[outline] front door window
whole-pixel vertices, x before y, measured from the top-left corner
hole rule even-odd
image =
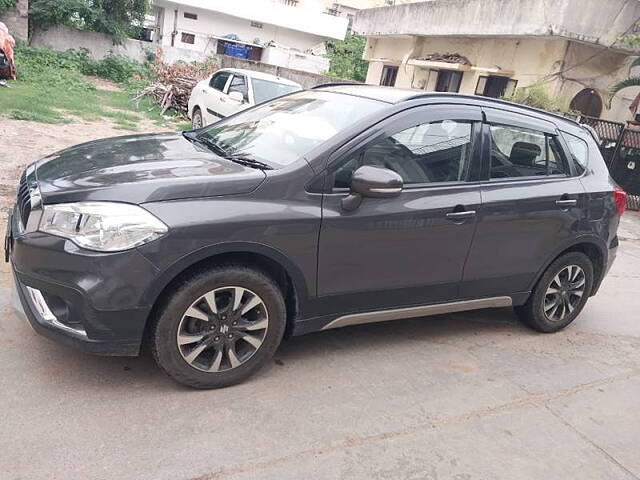
[[[445,120],[431,123],[423,123],[377,140],[353,154],[347,162],[336,171],[334,188],[349,188],[353,172],[363,165],[376,166],[393,170],[401,176],[405,185],[465,181],[468,175],[472,140],[472,122]]]

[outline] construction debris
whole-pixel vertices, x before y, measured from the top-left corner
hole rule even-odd
[[[137,100],[150,94],[159,106],[163,115],[167,110],[172,109],[179,113],[187,115],[188,109],[188,102],[192,91],[196,84],[210,75],[218,68],[214,60],[208,60],[203,63],[189,63],[179,62],[169,65],[162,63],[162,52],[159,51],[153,66],[154,78],[153,82],[132,100]]]
[[[417,60],[431,61],[435,61],[449,63],[455,63],[465,65],[472,65],[468,58],[464,56],[457,53],[449,53],[443,54],[437,53],[433,53],[417,58]]]

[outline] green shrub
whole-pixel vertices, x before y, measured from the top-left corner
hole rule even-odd
[[[99,77],[119,83],[124,83],[130,80],[135,76],[144,77],[148,76],[149,72],[145,65],[121,55],[111,54],[99,61],[90,61],[84,65],[83,73]]]
[[[21,43],[16,46],[15,53],[15,61],[19,80],[38,83],[46,87],[50,86],[55,88],[62,87],[69,90],[89,90],[95,88],[81,76],[83,67],[89,60],[88,52],[83,50],[78,51],[56,52],[49,48],[33,48]]]
[[[564,100],[550,96],[543,84],[537,83],[527,87],[517,88],[512,95],[504,97],[504,99],[510,101],[552,112],[564,112],[568,110]]]
[[[13,8],[16,4],[17,0],[0,0],[0,14],[11,8]]]
[[[144,64],[135,61],[121,55],[111,54],[99,61],[91,59],[89,51],[85,49],[73,50],[68,50],[64,52],[58,52],[48,48],[35,48],[19,43],[15,53],[18,76],[23,79],[31,80],[44,75],[58,82],[68,83],[70,88],[78,88],[82,84],[91,85],[82,78],[81,74],[96,76],[119,83],[125,83],[137,77],[146,79],[150,74],[150,69]]]

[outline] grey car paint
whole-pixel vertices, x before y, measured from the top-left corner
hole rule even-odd
[[[358,122],[287,167],[267,172],[235,164],[200,148],[180,136],[168,134],[135,136],[88,143],[46,158],[38,164],[38,179],[44,203],[96,200],[122,201],[140,204],[171,227],[167,236],[132,251],[113,254],[86,253],[67,241],[38,233],[15,238],[13,263],[19,280],[28,286],[62,285],[79,298],[78,315],[88,319],[90,336],[108,342],[125,342],[126,348],[113,347],[109,353],[135,354],[152,308],[181,273],[201,261],[227,256],[283,267],[291,285],[290,315],[293,334],[318,330],[346,314],[505,295],[515,304],[523,304],[537,277],[561,250],[585,241],[599,250],[604,260],[599,282],[615,255],[615,235],[618,219],[611,194],[613,187],[601,158],[592,158],[584,176],[496,182],[487,179],[487,131],[483,122],[504,114],[525,125],[541,125],[557,136],[561,128],[589,141],[590,134],[572,122],[506,103],[459,96],[392,93],[399,98],[382,110]],[[331,172],[350,151],[388,131],[421,119],[441,119],[451,115],[474,122],[473,174],[469,182],[406,188],[397,198],[367,198],[351,213],[340,208],[340,200],[349,194],[331,189]],[[340,95],[365,95],[369,92],[339,87],[326,88]],[[577,200],[577,206],[567,209],[555,205],[566,194]],[[461,220],[446,215],[463,211],[475,213]],[[83,260],[70,266],[69,257]]]
[[[201,198],[246,193],[255,189],[266,177],[262,171],[240,165],[220,157],[201,146],[187,141],[178,133],[137,135],[94,141],[73,147],[57,153],[38,162],[37,179],[45,203],[59,203],[86,200],[113,200],[137,204],[181,198]]]

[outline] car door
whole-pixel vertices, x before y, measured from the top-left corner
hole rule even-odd
[[[326,178],[318,262],[318,294],[343,312],[440,302],[457,298],[459,285],[475,228],[475,216],[481,205],[479,186],[474,180],[479,173],[480,151],[478,140],[481,127],[481,111],[478,107],[449,105],[419,106],[389,119],[376,127],[377,133],[365,141],[350,146],[348,151],[332,161]],[[355,211],[345,211],[340,203],[349,193],[350,177],[357,168],[364,165],[371,165],[394,170],[403,177],[404,185],[401,194],[394,198],[365,198]]]
[[[209,83],[209,87],[205,89],[203,93],[205,112],[203,112],[205,117],[205,124],[211,124],[227,115],[222,112],[223,102],[223,96],[226,96],[225,91],[232,75],[231,72],[225,71],[219,71],[212,76]]]
[[[568,159],[562,138],[552,123],[528,116],[485,107],[486,121],[483,130],[485,149],[484,181],[481,188],[483,207],[477,220],[477,230],[466,267],[462,287],[462,295],[469,298],[522,293],[530,290],[537,274],[564,244],[571,240],[580,221],[585,192]]]
[[[221,96],[221,102],[219,110],[224,116],[228,116],[249,107],[249,93],[247,76],[234,73],[231,78],[226,88]],[[238,101],[229,95],[233,92],[239,92],[242,96],[242,101]]]

